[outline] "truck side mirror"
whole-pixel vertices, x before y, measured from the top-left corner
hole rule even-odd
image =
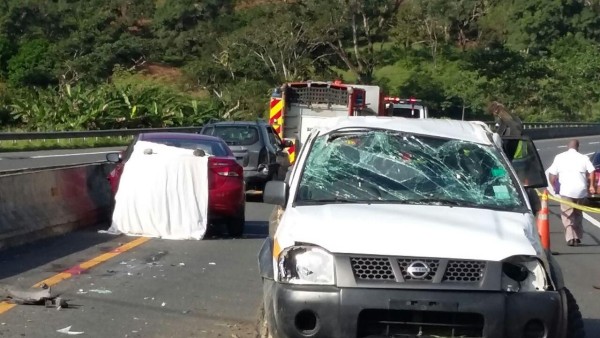
[[[278,205],[283,207],[286,204],[288,195],[288,186],[285,182],[279,181],[268,181],[265,187],[263,195],[263,199],[264,203]]]

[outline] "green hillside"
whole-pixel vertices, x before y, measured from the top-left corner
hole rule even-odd
[[[564,0],[374,0],[370,1],[272,0],[85,0],[1,0],[0,5],[0,122],[4,130],[67,130],[200,124],[210,118],[246,119],[266,116],[270,88],[286,81],[318,79],[380,84],[390,95],[413,96],[426,100],[435,116],[459,118],[464,108],[467,118],[488,119],[483,109],[490,100],[499,100],[521,115],[525,121],[599,121],[600,61],[600,2]]]

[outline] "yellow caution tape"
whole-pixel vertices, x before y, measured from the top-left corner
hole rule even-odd
[[[591,213],[600,213],[600,208],[596,208],[578,204],[568,201],[556,196],[549,193],[547,195],[549,199],[571,207],[575,209],[577,209]],[[536,191],[541,198],[542,194],[542,193],[537,190]]]

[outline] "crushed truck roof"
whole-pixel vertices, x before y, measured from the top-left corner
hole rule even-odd
[[[386,129],[395,131],[461,140],[482,144],[492,145],[493,143],[488,136],[491,132],[485,123],[477,121],[466,121],[443,119],[417,119],[397,117],[371,116],[353,116],[351,117],[341,117],[324,121],[324,125],[318,129],[323,133],[327,133],[337,129],[348,128],[373,128]]]

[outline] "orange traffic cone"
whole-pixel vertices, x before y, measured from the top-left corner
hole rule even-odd
[[[541,208],[539,212],[538,211],[537,224],[538,232],[540,236],[543,248],[550,251],[550,229],[548,215],[549,217],[548,202],[548,191],[545,189],[541,197]]]

